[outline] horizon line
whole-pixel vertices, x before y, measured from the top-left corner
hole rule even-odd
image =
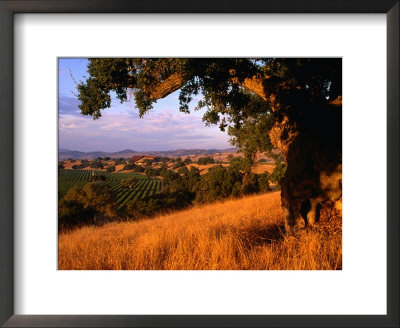
[[[182,150],[222,150],[235,149],[239,149],[235,147],[230,147],[228,148],[180,148],[164,150],[136,150],[130,149],[128,148],[117,151],[113,151],[95,150],[86,151],[78,150],[73,150],[65,148],[58,148],[58,152],[77,152],[90,153],[95,152],[112,153],[116,153],[125,151],[142,152],[164,152]]]

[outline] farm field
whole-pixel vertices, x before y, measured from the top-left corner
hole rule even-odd
[[[126,204],[129,200],[136,199],[143,199],[144,197],[151,196],[160,191],[163,186],[163,182],[160,180],[155,178],[151,179],[146,176],[134,173],[112,173],[95,170],[72,170],[62,169],[59,171],[58,182],[58,200],[64,197],[68,190],[76,186],[78,187],[82,187],[87,183],[92,175],[101,175],[106,177],[105,181],[99,183],[107,183],[110,187],[112,192],[116,198],[118,207],[120,208]],[[132,178],[135,177],[139,180],[131,189],[127,188],[121,185],[121,181],[128,178]]]

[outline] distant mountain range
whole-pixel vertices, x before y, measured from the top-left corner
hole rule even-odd
[[[163,151],[135,151],[130,149],[126,149],[116,152],[105,152],[101,151],[85,152],[70,150],[61,148],[59,151],[59,160],[74,159],[92,159],[100,157],[121,158],[127,158],[131,157],[135,155],[147,155],[161,157],[181,157],[191,155],[202,155],[207,156],[214,155],[220,153],[237,153],[237,148],[219,149],[183,149]]]

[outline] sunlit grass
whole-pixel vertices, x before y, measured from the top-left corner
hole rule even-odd
[[[341,269],[342,259],[342,240],[341,221],[336,218],[334,222],[323,222],[315,228],[302,230],[292,236],[284,235],[283,230],[284,220],[281,208],[279,191],[209,205],[199,206],[186,210],[137,222],[112,224],[101,227],[85,227],[59,236],[59,269],[110,270],[262,270],[334,270]]]

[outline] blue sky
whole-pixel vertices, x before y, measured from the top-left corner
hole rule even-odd
[[[59,60],[59,96],[58,100],[59,122],[59,148],[83,151],[106,151],[110,152],[122,150],[127,148],[138,151],[153,150],[165,150],[199,148],[207,149],[212,148],[221,149],[233,147],[229,144],[227,134],[220,131],[217,126],[206,127],[202,119],[204,111],[193,111],[189,114],[179,113],[178,91],[156,102],[153,109],[142,118],[139,118],[138,111],[132,99],[122,104],[113,95],[111,108],[102,111],[102,117],[97,120],[80,114],[79,101],[75,96],[76,92],[75,85],[73,78],[78,82],[88,75],[86,67],[88,60],[79,58],[64,58]],[[194,98],[191,105],[192,110],[195,106],[199,98]]]

